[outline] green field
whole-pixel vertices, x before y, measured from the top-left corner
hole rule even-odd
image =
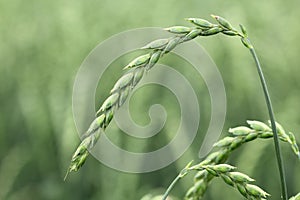
[[[6,200],[33,199],[41,200],[66,199],[78,200],[113,199],[140,199],[148,193],[162,194],[178,173],[190,160],[199,161],[198,151],[210,118],[210,104],[205,85],[201,84],[194,87],[200,102],[201,118],[204,128],[200,129],[196,138],[191,146],[180,159],[165,168],[153,172],[138,174],[119,172],[104,165],[90,156],[84,166],[76,173],[71,173],[65,183],[63,179],[73,153],[80,141],[73,118],[72,107],[72,95],[75,76],[81,64],[91,50],[104,40],[117,33],[131,29],[147,27],[167,27],[177,25],[190,25],[183,19],[189,17],[198,17],[211,20],[210,14],[225,16],[236,28],[240,22],[246,27],[260,59],[269,87],[277,120],[300,141],[300,78],[300,50],[299,1],[295,0],[285,2],[277,0],[272,1],[177,1],[173,0],[157,1],[108,1],[102,0],[85,1],[15,0],[7,1],[1,0],[0,5],[0,106],[0,199]],[[246,124],[247,118],[268,122],[268,113],[254,63],[247,50],[241,45],[239,40],[218,35],[207,38],[198,38],[194,40],[203,46],[217,65],[224,81],[227,99],[227,109],[225,125],[222,137],[226,137],[228,128]],[[123,148],[131,151],[152,150],[159,148],[169,141],[178,125],[180,115],[176,99],[161,87],[144,87],[141,91],[135,93],[130,104],[133,119],[142,126],[149,123],[148,109],[153,104],[159,103],[165,106],[169,117],[165,127],[160,135],[149,142],[131,138],[119,131],[114,124],[107,128],[115,131],[110,138]],[[280,199],[280,184],[273,143],[270,139],[247,144],[233,153],[228,162],[238,167],[239,171],[246,173],[256,180],[256,184],[272,194],[271,199]],[[288,145],[282,145],[289,197],[300,192],[300,163],[294,155]],[[99,108],[115,82],[122,73],[122,69],[135,55],[127,55],[117,60],[112,77],[107,77],[96,90],[95,107]],[[212,183],[203,199],[242,199],[238,192],[216,179]],[[193,183],[193,175],[188,175],[176,185],[171,194],[181,199],[187,190]],[[179,69],[195,83],[197,80],[191,71],[185,70],[175,64],[181,61],[166,57],[161,62]],[[88,126],[92,119],[88,117],[84,123]]]

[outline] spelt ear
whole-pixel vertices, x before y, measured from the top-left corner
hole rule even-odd
[[[227,30],[234,30],[232,26],[229,21],[225,19],[222,17],[214,15],[211,15],[221,26]]]
[[[219,175],[228,185],[235,186],[244,197],[252,199],[248,195],[253,196],[253,199],[260,199],[265,198],[269,195],[256,187],[251,185],[246,186],[247,183],[255,180],[246,175],[239,172],[231,172],[229,168],[225,164],[224,168],[221,163],[225,162],[233,150],[242,145],[251,141],[258,139],[266,139],[274,137],[271,127],[265,123],[258,121],[252,120],[248,120],[249,127],[241,126],[228,129],[232,136],[228,136],[218,141],[213,146],[220,149],[208,155],[207,158],[198,164],[191,167],[192,169],[200,171],[194,176],[194,185],[187,191],[186,195],[186,199],[201,198],[204,194],[208,185],[213,178]],[[281,135],[280,139],[281,141],[289,144],[297,157],[299,154],[299,149],[293,134],[289,132],[287,133],[279,123],[276,123],[278,127],[276,128],[280,129]],[[228,174],[223,174],[220,172],[226,172],[227,168],[228,170]]]
[[[205,30],[215,27],[215,25],[206,20],[198,18],[186,18],[186,20],[192,23],[200,28]]]
[[[167,28],[163,29],[171,33],[178,34],[185,34],[189,33],[192,29],[191,27],[179,26],[174,26],[172,27]]]
[[[96,118],[91,124],[89,128],[86,132],[82,137],[84,139],[75,152],[72,157],[70,165],[66,174],[65,178],[67,177],[69,172],[78,171],[80,167],[84,164],[86,159],[88,155],[88,150],[94,147],[94,146],[98,140],[97,133],[99,131],[103,132],[109,124],[112,119],[114,115],[114,111],[123,105],[129,95],[130,91],[137,85],[142,78],[145,70],[149,70],[156,64],[163,54],[167,54],[169,52],[179,44],[183,42],[183,38],[191,32],[192,32],[192,28],[178,27],[172,27],[167,30],[170,32],[178,34],[180,33],[181,35],[166,39],[162,39],[156,40],[143,47],[143,49],[148,49],[152,51],[152,52],[142,55],[134,59],[128,64],[123,69],[131,69],[121,77],[116,83],[112,89],[109,96],[105,100],[100,108],[96,113]],[[87,148],[82,144],[87,142],[85,141],[93,141]],[[78,154],[80,149],[81,154]],[[83,147],[85,149],[82,153]]]
[[[162,199],[164,200],[168,197],[171,190],[178,181],[191,171],[194,170],[200,171],[201,174],[200,179],[197,179],[196,183],[193,187],[189,189],[184,199],[194,199],[197,197],[198,200],[202,196],[197,196],[194,194],[206,192],[207,185],[205,182],[205,177],[221,177],[224,182],[229,185],[237,189],[242,195],[248,199],[260,199],[265,198],[270,195],[258,186],[248,183],[255,181],[247,175],[243,173],[235,171],[236,167],[226,164],[216,164],[206,165],[201,163],[190,167],[191,161],[179,174],[168,188],[164,195]]]

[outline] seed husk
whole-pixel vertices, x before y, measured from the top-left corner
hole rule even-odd
[[[214,27],[214,24],[213,24],[206,20],[198,18],[186,18],[186,20],[202,28],[207,29]]]
[[[270,196],[270,194],[269,194],[263,190],[259,187],[255,185],[250,184],[246,184],[245,188],[246,188],[247,193],[253,196],[258,197],[260,197],[267,198],[265,197]]]
[[[115,106],[118,101],[119,97],[119,94],[117,93],[115,93],[113,94],[106,99],[100,108],[96,113],[96,115],[98,115],[108,110],[109,109],[110,109],[114,106]]]
[[[244,174],[240,172],[229,172],[229,176],[236,182],[245,182],[243,183],[247,182],[251,182],[255,180],[251,178],[245,174]]]
[[[229,133],[231,133],[236,136],[243,136],[248,135],[251,131],[252,133],[252,129],[249,128],[245,126],[241,126],[239,127],[231,128],[229,129]]]
[[[228,20],[227,20],[222,17],[214,15],[211,15],[221,26],[229,30],[233,30],[233,28],[231,24],[230,24]]]
[[[221,32],[222,32],[223,29],[220,27],[215,27],[211,28],[207,30],[202,31],[200,34],[202,36],[209,36],[217,34]]]
[[[128,73],[124,75],[115,83],[115,84],[113,88],[110,93],[113,93],[128,86],[128,85],[132,83],[133,78],[133,74],[132,73]]]
[[[193,28],[182,26],[173,26],[171,27],[166,28],[163,30],[165,30],[172,33],[177,34],[184,34],[189,33],[192,29]]]
[[[134,67],[138,67],[145,64],[149,61],[150,57],[150,54],[147,54],[140,56],[136,58],[123,68],[125,69],[134,68]]]
[[[169,38],[165,39],[161,39],[155,40],[149,43],[140,49],[162,49],[168,44],[169,40]]]

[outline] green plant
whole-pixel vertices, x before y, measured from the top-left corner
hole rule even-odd
[[[65,177],[66,178],[69,172],[77,171],[85,162],[90,150],[94,147],[99,138],[100,134],[105,131],[106,127],[108,126],[114,115],[115,110],[121,106],[126,100],[131,90],[136,86],[143,76],[144,72],[150,70],[158,61],[163,55],[168,53],[179,44],[193,39],[199,36],[209,36],[221,33],[228,36],[238,36],[243,44],[250,52],[255,62],[265,97],[270,119],[270,126],[258,121],[248,121],[250,128],[246,127],[239,127],[229,130],[234,136],[224,138],[214,145],[222,149],[211,154],[203,161],[199,164],[191,167],[188,165],[171,184],[163,198],[166,199],[169,193],[179,179],[185,176],[188,171],[195,170],[199,171],[195,178],[196,182],[186,195],[186,199],[196,199],[201,198],[206,190],[208,182],[214,177],[221,176],[226,183],[236,187],[242,195],[249,199],[261,199],[265,198],[269,195],[256,186],[247,184],[251,179],[244,174],[240,174],[240,179],[243,175],[245,182],[238,182],[233,175],[235,173],[228,171],[224,172],[216,170],[219,167],[225,167],[230,165],[219,165],[226,161],[231,151],[237,148],[244,143],[251,141],[257,138],[266,138],[273,137],[274,141],[281,183],[282,193],[283,199],[288,200],[284,170],[279,142],[279,139],[289,143],[296,154],[300,158],[299,150],[293,133],[285,133],[282,127],[278,124],[276,124],[271,101],[266,82],[257,56],[255,50],[248,37],[245,27],[240,25],[241,32],[236,29],[225,19],[219,16],[211,15],[217,21],[217,25],[206,20],[198,18],[187,18],[186,20],[195,25],[194,27],[179,26],[175,26],[164,29],[175,36],[168,38],[156,40],[141,48],[151,50],[151,52],[138,57],[123,68],[125,69],[131,69],[121,77],[114,86],[110,93],[110,95],[104,102],[96,114],[96,118],[91,124],[88,130],[82,137],[83,139],[73,155],[71,161],[69,168]]]
[[[143,76],[145,71],[149,71],[158,61],[163,55],[169,52],[179,44],[193,39],[200,35],[206,36],[204,35],[216,34],[209,31],[202,31],[202,29],[178,26],[166,28],[167,31],[176,34],[174,37],[163,39],[159,39],[149,43],[141,48],[152,50],[152,52],[138,57],[125,66],[124,69],[131,69],[121,77],[116,83],[110,93],[110,95],[104,102],[96,114],[96,118],[82,137],[82,142],[80,143],[72,157],[70,165],[65,177],[66,178],[69,172],[77,171],[85,162],[90,150],[92,149],[98,140],[101,133],[105,131],[106,128],[109,124],[113,117],[115,110],[125,102],[131,90],[136,86]]]
[[[235,167],[227,164],[207,165],[200,164],[193,166],[186,169],[186,171],[195,170],[200,171],[202,175],[203,173],[204,175],[204,171],[210,174],[211,176],[216,177],[221,177],[225,183],[231,186],[236,188],[243,196],[249,199],[254,198],[265,198],[270,195],[257,186],[249,183],[254,181],[255,180],[244,174],[240,172],[232,171],[236,168]],[[187,194],[187,199],[189,195],[190,194]]]
[[[210,181],[215,177],[221,174],[216,174],[210,170],[217,166],[220,166],[220,164],[225,163],[229,156],[231,152],[247,142],[253,141],[257,139],[266,139],[274,137],[271,127],[264,123],[259,121],[247,121],[250,127],[242,126],[237,127],[229,129],[230,136],[225,137],[214,144],[214,147],[220,148],[218,150],[210,154],[201,162],[193,166],[192,167],[190,162],[180,173],[169,187],[164,196],[164,200],[167,197],[171,190],[175,185],[177,181],[185,176],[189,172],[193,170],[199,171],[194,178],[194,182],[193,186],[189,189],[185,196],[186,199],[197,199],[202,198],[208,186]],[[293,151],[298,158],[300,153],[293,133],[285,131],[282,126],[278,123],[276,123],[276,126],[279,137],[279,139],[283,142],[289,143]],[[227,177],[223,175],[220,175],[226,183],[233,186],[236,186],[242,195],[249,199],[253,198],[246,195],[246,194],[239,184],[232,184],[231,177]],[[256,197],[256,199],[261,199],[261,197]],[[209,168],[205,168],[205,166],[209,166]]]

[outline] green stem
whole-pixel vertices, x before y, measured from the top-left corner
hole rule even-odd
[[[255,62],[260,79],[265,97],[266,103],[267,105],[272,128],[276,154],[280,177],[281,183],[282,196],[284,200],[288,200],[287,191],[287,189],[285,177],[285,172],[282,159],[278,136],[276,128],[275,118],[274,114],[270,97],[267,86],[261,66],[257,56],[255,50],[252,45],[247,49],[249,49],[255,61]]]
[[[169,186],[164,195],[162,199],[162,200],[166,200],[169,194],[173,188],[180,179],[181,178],[182,178],[181,174],[179,174],[173,181]]]

